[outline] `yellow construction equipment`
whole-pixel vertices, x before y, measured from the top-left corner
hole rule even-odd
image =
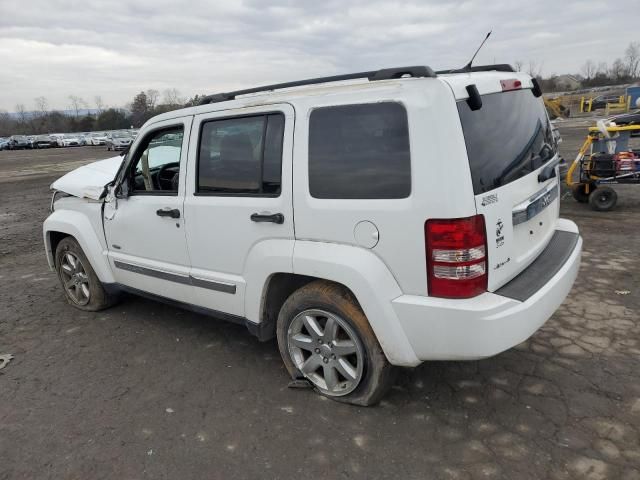
[[[584,203],[588,202],[594,210],[601,211],[612,210],[617,202],[617,194],[612,188],[602,185],[624,184],[635,184],[640,185],[640,150],[634,150],[629,147],[630,135],[640,132],[640,125],[617,126],[611,123],[600,121],[597,126],[589,127],[587,136],[578,153],[567,172],[565,180],[574,198],[579,202]]]

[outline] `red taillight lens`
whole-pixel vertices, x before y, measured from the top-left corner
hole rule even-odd
[[[453,219],[430,219],[425,224],[425,238],[427,262],[428,290],[431,296],[447,298],[468,298],[476,296],[487,290],[486,234],[484,218],[481,214],[472,217]]]
[[[514,79],[509,79],[507,80],[502,80],[500,81],[503,93],[505,91],[507,91],[520,89],[522,88],[522,84],[520,80]]]

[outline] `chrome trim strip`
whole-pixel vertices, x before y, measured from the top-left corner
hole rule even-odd
[[[524,223],[537,215],[549,206],[558,196],[558,185],[557,182],[550,186],[535,194],[526,202],[524,202],[516,207],[512,212],[512,222],[514,226]]]
[[[120,261],[114,260],[115,267],[126,271],[161,279],[177,283],[195,286],[225,293],[235,294],[237,287],[233,284],[209,280],[204,280],[199,278],[171,273],[145,267],[134,265]]]

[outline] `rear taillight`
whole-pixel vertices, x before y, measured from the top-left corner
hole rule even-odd
[[[430,219],[425,224],[425,238],[427,262],[428,289],[431,296],[447,298],[468,298],[476,296],[486,291],[487,285],[486,237],[484,217],[480,214],[472,217],[452,219]]]

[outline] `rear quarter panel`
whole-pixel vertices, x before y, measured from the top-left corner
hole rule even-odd
[[[424,230],[424,222],[430,218],[451,218],[473,216],[476,212],[464,140],[454,98],[450,87],[437,78],[405,80],[362,88],[352,92],[325,96],[296,102],[297,117],[294,153],[294,203],[296,240],[327,242],[358,246],[354,234],[354,227],[361,221],[371,221],[379,230],[379,242],[370,251],[380,259],[392,273],[404,293],[423,295],[427,294]],[[373,200],[317,199],[310,196],[308,172],[309,117],[314,108],[324,106],[382,102],[383,101],[400,102],[406,109],[409,123],[412,181],[411,192],[408,198],[389,200]]]

